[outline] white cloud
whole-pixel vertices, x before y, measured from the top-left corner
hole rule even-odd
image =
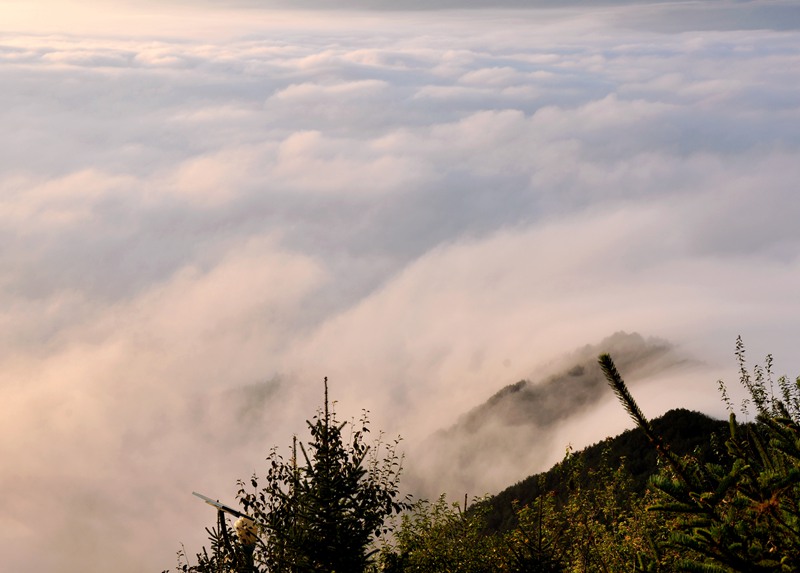
[[[694,199],[672,206],[660,201],[645,209],[631,208],[605,214],[576,217],[533,229],[501,233],[488,239],[436,249],[405,269],[388,286],[322,326],[290,362],[307,363],[314,357],[315,369],[328,369],[355,385],[349,400],[382,405],[378,410],[395,410],[399,420],[416,419],[410,430],[417,439],[440,427],[493,393],[497,387],[486,382],[503,379],[509,382],[528,375],[541,360],[557,355],[577,339],[594,342],[617,329],[646,332],[656,323],[660,332],[673,339],[697,341],[723,335],[723,345],[732,343],[738,319],[746,323],[759,320],[751,311],[768,316],[796,316],[800,311],[790,295],[798,285],[798,260],[766,262],[755,273],[746,256],[723,259],[707,258],[697,259],[683,240],[687,233],[684,212],[702,202]],[[360,380],[381,380],[403,399],[401,410],[394,393],[386,393],[384,386],[364,387]],[[757,289],[771,302],[752,303],[752,292]],[[760,286],[763,275],[772,277],[769,287]]]
[[[0,527],[9,533],[0,548],[14,572],[166,568],[182,540],[193,550],[212,516],[188,494],[193,488],[232,498],[234,478],[249,475],[268,446],[285,444],[319,402],[319,380],[327,374],[343,415],[368,407],[378,426],[407,435],[409,447],[482,400],[563,353],[622,329],[666,337],[692,353],[724,365],[737,333],[752,345],[751,356],[774,352],[778,369],[796,375],[800,235],[794,185],[800,176],[797,91],[800,42],[796,32],[761,30],[650,32],[674,6],[572,11],[337,15],[156,4],[84,6],[69,14],[54,3],[0,3],[6,33],[0,37],[0,116],[4,165],[0,170],[0,357],[0,453],[15,464],[0,471],[0,484],[9,497]],[[706,408],[710,401],[692,389],[669,398]],[[578,442],[592,437],[564,425],[552,441]],[[648,404],[667,405],[663,389],[654,384]],[[38,531],[27,517],[45,513],[52,518]],[[610,414],[605,405],[591,416],[593,426]]]
[[[144,563],[134,557],[133,546],[110,541],[88,553],[74,554],[68,544],[77,532],[90,538],[84,542],[105,537],[107,529],[134,527],[126,536],[143,543],[147,541],[147,519],[175,521],[175,508],[151,504],[174,503],[172,483],[194,479],[205,484],[215,480],[195,476],[204,463],[199,459],[209,441],[220,463],[237,459],[218,447],[231,439],[231,421],[223,411],[194,412],[198,398],[227,386],[233,379],[245,384],[268,375],[302,304],[324,281],[324,271],[306,257],[280,252],[272,238],[250,239],[206,270],[195,265],[180,270],[163,285],[154,285],[138,297],[99,309],[86,300],[66,301],[71,306],[94,306],[92,315],[61,326],[58,338],[45,353],[13,359],[4,367],[1,394],[4,407],[0,446],[4,458],[16,460],[13,471],[3,473],[3,484],[11,500],[8,519],[14,522],[20,547],[28,547],[29,566],[42,566],[42,562],[30,558],[33,545],[45,540],[57,555],[68,556],[64,569],[107,567],[122,558],[125,570],[138,570]],[[45,494],[49,519],[26,531],[25,516],[40,514],[45,508],[30,508],[33,487]],[[47,321],[49,317],[24,313],[6,325],[13,333],[24,320]],[[249,455],[254,465],[260,452]],[[280,410],[273,411],[275,421],[280,417]]]

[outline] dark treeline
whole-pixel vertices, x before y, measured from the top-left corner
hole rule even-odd
[[[657,471],[658,454],[642,431],[636,428],[606,439],[574,454],[572,460],[565,465],[579,461],[582,470],[572,485],[586,490],[603,484],[594,483],[591,470],[607,465],[614,467],[624,466],[629,476],[632,492],[639,496],[644,494],[650,477]],[[673,409],[651,422],[655,430],[677,455],[696,454],[705,462],[712,462],[719,453],[711,446],[723,443],[728,427],[728,422],[713,419],[701,413],[684,409]],[[563,503],[572,490],[564,479],[565,463],[560,463],[544,473],[531,476],[482,501],[487,507],[486,524],[489,531],[496,532],[506,531],[515,527],[517,512],[514,505],[527,505],[535,501],[539,496],[551,492]]]

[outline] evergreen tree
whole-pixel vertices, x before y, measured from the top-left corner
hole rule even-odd
[[[258,538],[248,548],[236,541],[226,521],[221,518],[217,529],[209,530],[212,551],[205,549],[197,555],[197,566],[189,566],[185,553],[179,552],[179,570],[185,573],[283,572],[362,573],[370,568],[374,554],[373,541],[389,532],[386,518],[409,507],[409,501],[398,494],[402,457],[396,452],[399,439],[387,444],[380,437],[371,445],[365,441],[370,430],[366,411],[357,423],[339,422],[329,402],[327,381],[325,377],[324,407],[307,423],[311,439],[306,444],[294,438],[290,459],[285,459],[275,447],[269,452],[267,473],[263,479],[254,474],[247,484],[240,480],[238,496],[244,512],[253,518]]]
[[[630,415],[647,435],[665,462],[665,470],[653,477],[651,482],[661,498],[652,509],[674,516],[675,529],[668,542],[683,553],[677,565],[681,570],[711,573],[740,573],[795,572],[800,568],[800,407],[800,378],[793,384],[783,377],[779,380],[777,398],[771,374],[772,358],[768,357],[766,370],[756,367],[752,375],[747,371],[741,339],[737,339],[737,347],[741,382],[749,393],[748,403],[756,406],[757,416],[754,423],[742,425],[737,422],[735,414],[730,414],[730,433],[717,463],[703,463],[694,456],[679,457],[672,453],[652,428],[626,387],[610,356],[604,354],[598,358],[610,385]],[[722,385],[724,401],[732,408]]]
[[[239,495],[243,508],[253,516],[263,529],[265,539],[259,557],[270,571],[359,573],[366,569],[374,552],[371,546],[373,539],[389,532],[384,520],[408,506],[407,502],[399,498],[399,479],[402,461],[396,452],[397,441],[387,445],[378,440],[372,447],[365,442],[370,427],[365,413],[357,425],[339,422],[330,407],[326,377],[324,407],[308,424],[310,439],[307,445],[295,440],[291,459],[287,461],[273,448],[268,458],[269,467],[263,486],[259,488],[259,477],[253,476],[249,482],[254,491],[248,491],[241,481]]]

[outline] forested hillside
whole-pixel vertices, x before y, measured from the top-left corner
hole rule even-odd
[[[590,489],[605,486],[593,480],[593,472],[602,471],[603,467],[611,468],[624,467],[630,479],[631,491],[639,496],[645,493],[648,479],[657,471],[658,453],[648,441],[647,437],[639,428],[626,431],[615,437],[611,437],[571,455],[571,459],[556,466],[544,473],[531,476],[486,499],[483,503],[489,507],[486,514],[486,525],[490,531],[507,531],[517,524],[517,515],[514,504],[524,506],[534,502],[540,496],[553,491],[561,501],[566,501],[571,486],[564,479],[565,466],[576,463],[583,469],[580,473],[571,477],[575,480],[571,485],[581,489]],[[712,461],[717,453],[711,444],[720,445],[724,440],[728,427],[728,422],[715,420],[701,413],[682,409],[675,409],[652,421],[655,430],[678,456],[695,454],[705,461]]]

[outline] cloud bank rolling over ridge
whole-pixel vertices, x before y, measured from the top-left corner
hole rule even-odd
[[[56,13],[39,27],[6,1],[7,23],[0,31],[0,152],[0,301],[0,390],[3,467],[0,482],[8,500],[0,520],[2,550],[12,571],[158,570],[171,565],[180,541],[195,549],[212,515],[187,493],[194,489],[231,498],[235,480],[259,468],[267,447],[287,444],[320,402],[319,381],[327,374],[344,417],[368,407],[377,426],[404,435],[409,449],[510,383],[532,375],[557,356],[622,329],[665,338],[714,365],[730,366],[734,337],[743,334],[754,358],[773,351],[780,371],[796,375],[800,282],[799,173],[800,36],[784,26],[697,30],[696,20],[666,6],[515,12],[336,15],[167,6],[60,24]],[[641,400],[651,414],[675,405],[714,409],[715,375],[708,372],[678,393],[654,387]],[[599,431],[625,427],[624,412],[605,407],[591,419]],[[584,427],[564,427],[552,441],[590,440]],[[745,7],[730,5],[727,21],[736,23]]]

